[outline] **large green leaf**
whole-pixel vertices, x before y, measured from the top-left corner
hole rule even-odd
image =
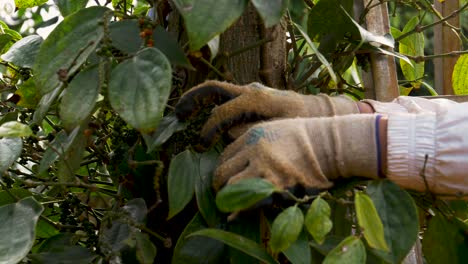
[[[30,127],[26,125],[16,121],[11,121],[1,124],[0,126],[0,137],[27,137],[32,135],[32,131]]]
[[[351,23],[349,23],[349,19],[341,8],[343,7],[348,13],[352,13],[353,0],[319,0],[309,13],[308,22],[308,35],[313,40],[319,42],[322,37],[326,35],[332,35],[334,39],[341,40],[348,34],[351,32],[355,32],[355,26]]]
[[[228,185],[219,191],[216,197],[216,204],[218,208],[223,212],[233,212],[238,211],[249,208],[255,205],[255,204],[268,197],[277,190],[275,186],[270,182],[266,180],[259,178],[252,178],[248,179],[245,179],[233,184]]]
[[[140,34],[140,31],[137,20],[133,20],[127,19],[129,20],[124,20],[111,23],[109,27],[110,35],[112,41],[112,45],[116,48],[125,53],[130,54],[134,54],[143,46],[143,41],[139,34]]]
[[[67,17],[54,29],[43,43],[37,55],[33,69],[35,74],[34,77],[35,82],[42,94],[46,94],[59,86],[62,80],[66,79],[77,71],[95,49],[104,35],[102,23],[111,18],[106,13],[111,11],[104,7],[94,6],[79,11]]]
[[[457,95],[468,95],[468,54],[464,54],[459,57],[454,67],[453,73],[452,76],[452,84],[454,92]]]
[[[27,255],[34,263],[60,264],[66,263],[67,264],[72,264],[93,263],[93,260],[99,256],[92,252],[91,253],[90,249],[80,246],[76,245],[62,245],[62,247],[58,248],[53,251],[42,252],[40,253]]]
[[[180,236],[175,246],[171,264],[178,264],[182,263],[187,264],[200,264],[198,263],[213,264],[224,263],[225,245],[219,241],[208,237],[200,236],[193,236],[187,237],[192,233],[207,228],[206,223],[205,223],[201,214],[197,213],[186,227]]]
[[[195,70],[195,68],[191,65],[189,60],[185,55],[183,50],[175,38],[171,35],[162,27],[158,26],[153,32],[154,46],[164,53],[171,63],[176,66],[181,66],[191,70]]]
[[[308,236],[306,231],[303,230],[300,234],[296,241],[295,241],[286,249],[282,251],[282,252],[292,264],[311,264],[312,262],[311,250],[310,249]]]
[[[180,153],[171,160],[168,176],[168,189],[169,209],[168,218],[171,218],[181,211],[190,201],[193,196],[197,179],[197,175],[199,172],[199,159],[197,154],[189,150],[185,150],[184,152]]]
[[[360,192],[355,193],[355,202],[356,214],[358,221],[359,225],[363,230],[364,236],[369,245],[373,248],[380,249],[380,250],[389,251],[389,249],[384,237],[384,228],[382,222],[372,201],[368,195]]]
[[[169,95],[171,87],[172,70],[170,64],[165,56],[157,48],[145,48],[139,52],[132,58],[118,65],[112,72],[108,89],[109,93],[109,100],[112,106],[126,122],[135,128],[143,132],[148,133],[156,129],[164,111]]]
[[[330,218],[331,212],[330,205],[329,207],[328,203],[319,196],[312,203],[307,212],[305,219],[305,225],[307,229],[317,243],[321,244],[325,241],[325,236],[329,233],[332,228],[333,224]]]
[[[416,241],[419,230],[417,209],[411,196],[397,185],[388,180],[374,181],[368,185],[366,191],[374,203],[383,225],[384,226],[385,240],[389,248],[390,252],[378,251],[372,249],[373,253],[391,263],[400,263],[408,253]]]
[[[198,155],[199,161],[199,167],[198,178],[195,185],[195,191],[196,199],[199,211],[203,216],[209,227],[214,227],[220,223],[220,219],[219,212],[217,209],[215,201],[215,196],[212,190],[212,178],[214,170],[218,162],[218,157],[219,155],[216,151],[212,150]]]
[[[279,263],[271,256],[270,256],[262,246],[246,238],[236,234],[218,229],[212,229],[208,228],[190,234],[190,236],[206,236],[220,241],[245,253],[266,263]]]
[[[279,23],[289,4],[289,0],[250,0],[255,7],[259,13],[263,20],[266,27],[270,27],[278,23]]]
[[[357,237],[353,236],[349,236],[342,241],[339,245],[329,252],[324,261],[323,264],[361,264],[366,263],[366,254],[365,247],[361,240]]]
[[[54,1],[58,7],[63,17],[65,17],[85,7],[89,0],[54,0]]]
[[[15,0],[16,7],[19,8],[28,8],[41,5],[47,2],[49,0]]]
[[[35,236],[35,227],[39,217],[44,209],[43,206],[32,197],[29,197],[12,204],[5,205],[0,207],[0,234],[0,263],[17,263],[25,257],[34,244]]]
[[[399,53],[405,55],[416,56],[424,56],[424,34],[421,32],[410,35],[399,41]],[[400,66],[404,76],[407,80],[411,81],[412,86],[415,88],[420,88],[422,80],[421,78],[424,76],[424,61],[418,62],[417,63],[413,60],[410,61],[414,64],[412,65],[403,60],[400,60]],[[419,20],[417,16],[415,16],[406,24],[402,32],[402,34],[406,33],[413,30],[419,23]],[[396,30],[392,29],[392,34],[398,34]]]
[[[23,147],[22,140],[19,138],[0,138],[0,179],[2,175],[12,164],[13,164],[20,155]]]
[[[173,2],[184,19],[190,43],[191,50],[198,50],[210,40],[217,35],[223,32],[239,18],[245,9],[248,0],[174,0]],[[213,8],[217,6],[221,7],[214,12]]]
[[[17,66],[25,68],[32,68],[35,60],[35,58],[43,41],[42,37],[35,35],[30,35],[18,41],[11,46],[7,53],[3,54],[1,57],[2,60],[9,62]]]
[[[442,214],[438,213],[429,221],[427,229],[424,233],[422,241],[422,248],[425,258],[429,264],[456,263],[465,263],[468,258],[468,239],[467,235],[468,231],[468,225],[456,218],[450,219],[445,218]]]
[[[284,210],[277,216],[273,222],[271,232],[271,237],[269,243],[271,249],[275,254],[286,249],[294,242],[296,241],[303,228],[304,221],[304,217],[302,211],[295,205],[288,208]]]
[[[99,78],[98,67],[92,67],[77,74],[70,83],[64,92],[60,104],[60,110],[59,114],[65,128],[69,129],[78,125],[90,115],[96,103],[99,93]]]

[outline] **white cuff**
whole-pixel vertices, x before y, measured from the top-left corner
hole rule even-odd
[[[377,114],[378,113],[384,114],[391,113],[406,113],[408,112],[406,108],[397,103],[393,102],[381,102],[369,99],[364,99],[366,100],[362,100],[362,102],[365,102],[371,105]]]
[[[388,160],[387,177],[402,187],[419,191],[426,191],[426,187],[421,172],[424,167],[424,174],[431,190],[432,185],[430,180],[434,178],[435,152],[435,136],[436,118],[434,114],[423,114],[394,113],[388,117],[388,134],[387,138],[388,142],[388,149],[387,156]]]

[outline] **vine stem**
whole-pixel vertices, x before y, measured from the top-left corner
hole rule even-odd
[[[396,38],[395,41],[397,42],[412,34],[419,33],[432,27],[439,24],[443,23],[452,18],[456,16],[468,7],[468,2],[461,7],[453,12],[449,15],[433,23],[423,26],[418,26],[414,28],[414,29],[403,34]]]

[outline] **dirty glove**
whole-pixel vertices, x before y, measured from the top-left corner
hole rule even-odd
[[[213,187],[218,191],[223,185],[233,183],[246,178],[260,177],[270,181],[278,187],[284,189],[301,187],[305,190],[324,189],[332,187],[334,179],[356,176],[375,178],[379,178],[378,146],[379,144],[376,129],[380,116],[367,114],[320,118],[304,118],[284,119],[261,123],[254,126],[225,149],[220,158],[220,164],[215,172]]]
[[[198,114],[201,110],[212,104],[218,105],[213,110],[208,120],[205,124],[200,134],[202,146],[206,148],[216,141],[222,133],[228,131],[232,128],[243,124],[281,118],[306,117],[321,117],[359,113],[358,104],[345,96],[330,97],[322,94],[317,96],[309,95],[303,95],[290,91],[279,90],[266,87],[258,83],[252,83],[247,85],[241,86],[219,81],[207,81],[191,89],[184,94],[176,105],[175,113],[180,120],[188,119]],[[233,133],[237,135],[242,133]]]

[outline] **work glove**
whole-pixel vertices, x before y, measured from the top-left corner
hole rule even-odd
[[[260,123],[252,127],[244,134],[226,148],[220,158],[220,163],[215,172],[213,183],[213,188],[217,191],[226,184],[232,184],[242,179],[259,177],[267,180],[282,189],[295,189],[299,186],[306,190],[326,189],[331,187],[335,179],[357,176],[372,178],[378,178],[380,169],[378,155],[379,138],[376,133],[376,129],[379,116],[370,114],[341,116],[322,118],[292,118]]]
[[[258,83],[253,83],[242,86],[216,81],[206,81],[183,94],[175,108],[175,113],[179,120],[189,119],[197,115],[200,111],[213,104],[217,105],[200,132],[201,149],[205,149],[211,146],[225,132],[230,132],[231,138],[236,138],[242,134],[255,122],[276,119],[300,117],[328,117],[332,116],[359,113],[357,103],[345,96],[331,97],[323,94],[319,95],[302,95],[294,92],[269,88]]]

